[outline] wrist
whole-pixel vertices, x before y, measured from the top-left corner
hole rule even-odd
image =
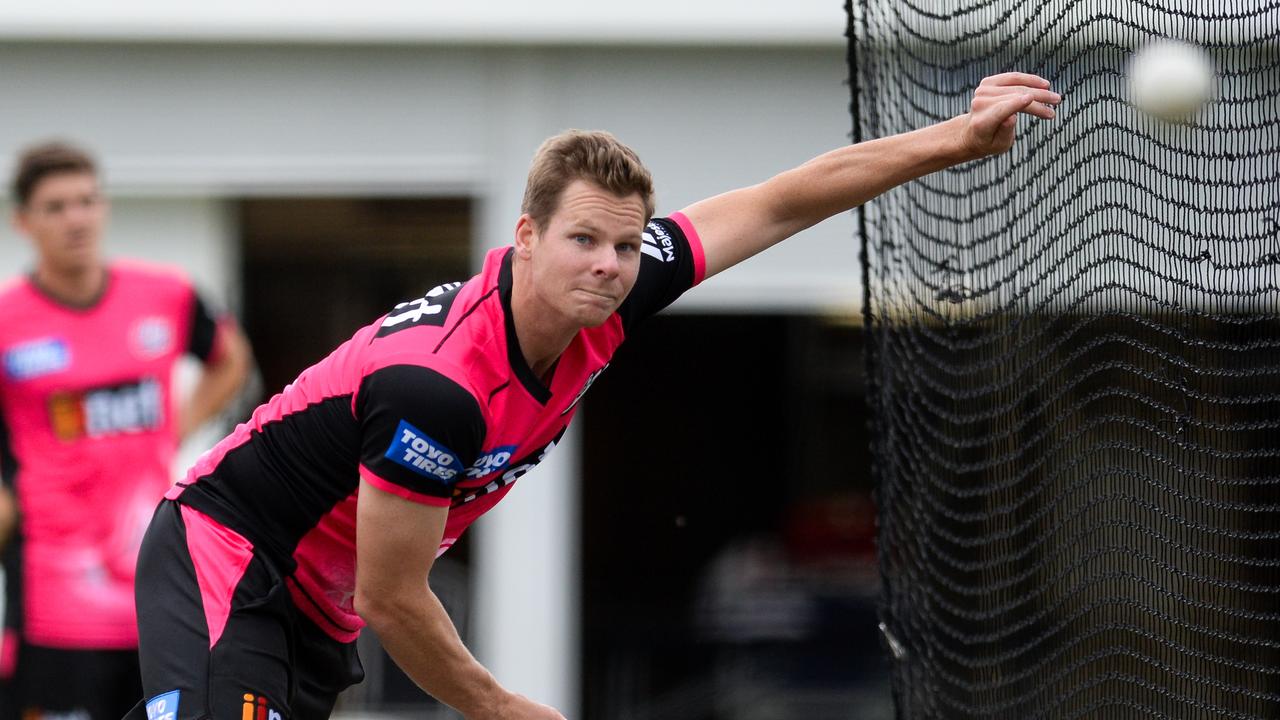
[[[466,720],[501,720],[510,716],[507,710],[511,705],[514,698],[514,694],[506,690],[490,675],[487,682],[476,691],[465,707],[455,707]]]
[[[949,119],[936,126],[944,132],[941,141],[940,154],[947,166],[955,165],[984,157],[984,153],[975,148],[969,131],[969,114],[967,113]]]

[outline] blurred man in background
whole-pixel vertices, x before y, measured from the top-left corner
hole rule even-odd
[[[29,719],[116,720],[133,705],[140,690],[133,583],[137,552],[147,521],[171,481],[171,462],[181,439],[225,408],[245,381],[251,360],[247,341],[229,316],[216,316],[177,270],[103,258],[100,241],[109,212],[91,155],[62,142],[32,146],[18,157],[12,181],[15,229],[31,241],[36,257],[35,270],[0,289],[0,458],[0,531],[16,526],[6,552],[6,631],[0,653],[5,711]],[[186,353],[203,361],[202,373],[190,398],[179,406],[172,389],[175,362]]]

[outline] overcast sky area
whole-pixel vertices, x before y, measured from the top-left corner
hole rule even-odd
[[[576,42],[641,43],[843,43],[844,13],[842,0],[648,0],[644,3],[591,0],[486,0],[475,4],[434,0],[318,0],[264,3],[259,0],[227,0],[217,3],[175,3],[170,0],[48,0],[38,3],[0,3],[0,39],[84,39],[345,42],[401,42],[446,41],[520,43]]]

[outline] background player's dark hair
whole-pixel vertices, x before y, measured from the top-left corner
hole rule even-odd
[[[16,165],[11,185],[13,196],[19,206],[25,206],[39,181],[51,175],[66,173],[88,173],[97,176],[97,164],[89,153],[74,145],[61,141],[49,141],[30,146],[19,155]]]
[[[540,230],[556,209],[563,190],[576,179],[588,180],[619,196],[638,194],[644,203],[646,219],[654,214],[653,180],[636,153],[607,131],[568,130],[546,140],[536,152],[530,169],[522,205],[522,212],[528,214]]]

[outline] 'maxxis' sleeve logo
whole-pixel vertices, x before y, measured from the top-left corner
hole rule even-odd
[[[461,463],[451,451],[406,421],[401,419],[385,457],[419,474],[448,484],[455,480],[461,468]]]
[[[641,252],[662,262],[671,262],[675,260],[675,245],[670,235],[662,225],[651,221],[642,235],[642,243]]]
[[[424,297],[396,305],[392,312],[384,319],[376,336],[382,337],[406,328],[424,324],[442,326],[458,290],[464,283],[454,282],[438,286],[427,292]]]

